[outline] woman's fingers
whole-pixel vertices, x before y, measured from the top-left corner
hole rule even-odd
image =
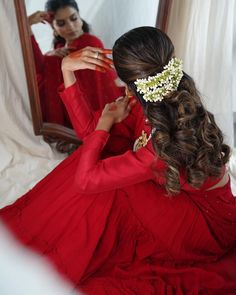
[[[128,100],[127,97],[123,96],[119,97],[114,101],[117,103],[121,103],[128,104]]]
[[[70,53],[73,52],[74,52],[78,49],[75,47],[69,46],[71,47],[66,47],[66,48]]]
[[[75,58],[82,56],[87,57],[85,56],[90,57],[96,59],[103,59],[107,58],[107,62],[109,63],[110,61],[103,53],[103,49],[101,48],[87,46],[82,49],[75,51],[70,55],[70,57]]]
[[[49,12],[48,11],[44,17],[44,20],[48,22],[50,25],[52,22],[54,17],[54,13]]]
[[[111,53],[111,50],[94,47],[87,46],[85,48],[71,52],[71,50],[68,55],[69,59],[68,62],[64,63],[64,65],[69,66],[67,67],[74,70],[85,69],[89,69],[96,70],[102,72],[106,72],[104,71],[109,70],[113,67],[113,63],[112,59],[109,58],[105,55]]]
[[[30,26],[34,24],[36,24],[42,22],[44,19],[44,12],[42,11],[36,11],[36,12],[28,16],[28,21]]]
[[[115,103],[111,103],[109,106],[109,109],[107,110],[112,111],[116,111],[118,107]]]
[[[113,68],[114,66],[113,61],[112,59],[107,57],[106,54],[109,51],[107,50],[102,50],[102,54],[101,52],[97,52],[95,56],[96,59],[99,59],[103,61],[107,64],[108,64],[110,68]],[[110,49],[109,52],[111,51]]]
[[[55,55],[59,57],[63,57],[62,58],[68,55],[68,52],[67,51],[59,50],[57,51],[55,51]]]
[[[110,49],[102,49],[102,53],[104,54],[108,54],[111,55],[112,54],[112,50]]]
[[[110,54],[103,51],[109,51],[107,50],[102,48],[96,47],[95,47],[88,46],[83,49],[86,50],[93,52],[97,52],[105,54]]]
[[[109,64],[109,65],[113,65],[113,60],[109,58],[108,58],[102,54],[99,54],[98,59],[100,59]]]
[[[102,54],[90,49],[91,48],[88,48],[80,50],[70,53],[69,56],[69,57],[75,60],[81,61],[86,63],[87,67],[90,69],[92,69],[104,72],[106,70],[111,69],[111,60],[103,56],[102,55]]]
[[[114,122],[116,123],[120,122],[126,118],[129,114],[131,110],[130,104],[128,103],[129,101],[130,100],[126,97],[119,97],[117,100],[111,103],[107,104],[106,105],[102,113],[104,115],[109,114],[114,118]]]
[[[131,101],[130,99],[129,106],[131,110],[136,104],[137,102],[137,100],[133,99]]]
[[[124,97],[118,97],[115,102],[118,106],[120,103],[120,105],[122,104],[126,111],[129,113],[135,105],[137,101],[134,99],[130,100],[130,98],[126,96]]]
[[[78,50],[71,52],[69,55],[70,58],[77,58],[81,56],[82,55],[81,50]]]
[[[110,70],[110,66],[107,64],[101,61],[95,60],[94,62],[94,60],[90,58],[86,58],[82,61],[86,64],[86,66],[88,69],[97,70],[101,72],[107,72],[105,71]]]
[[[107,70],[100,66],[95,66],[95,68],[94,69],[101,72],[105,73],[106,71]]]

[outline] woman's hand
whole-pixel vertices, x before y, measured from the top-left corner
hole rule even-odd
[[[112,64],[113,64],[112,60],[106,57],[106,54],[110,54],[112,50],[110,50],[87,46],[87,47],[69,54],[68,56],[63,59],[62,64],[62,70],[73,71],[84,69],[98,70],[99,71],[105,72],[107,70],[105,69],[110,69]]]
[[[111,69],[113,63],[111,59],[107,58],[106,55],[111,53],[111,50],[104,49],[93,47],[86,47],[82,49],[69,54],[69,55],[63,58],[61,67],[63,75],[65,87],[69,87],[71,85],[75,82],[75,77],[73,72],[77,70],[88,69],[104,72],[109,69]]]
[[[136,100],[132,100],[132,101],[127,97],[120,97],[114,102],[107,104],[106,105],[99,120],[97,125],[96,130],[101,130],[110,131],[111,128],[114,123],[118,123],[125,119],[129,114],[132,108],[136,102]]]
[[[37,11],[29,16],[28,17],[28,21],[30,26],[32,26],[34,24],[41,23],[39,22],[44,23],[46,22],[44,21],[50,22],[51,16],[50,14],[44,11]]]
[[[115,123],[119,123],[120,122],[127,117],[131,109],[131,108],[129,104],[129,99],[126,97],[119,97],[117,100],[111,103],[107,104],[106,105],[102,113],[101,117],[106,117],[108,116],[113,118],[113,122]]]

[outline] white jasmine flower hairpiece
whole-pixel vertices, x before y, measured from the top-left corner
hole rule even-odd
[[[183,64],[182,60],[174,57],[169,62],[165,67],[164,65],[164,70],[160,73],[158,73],[154,76],[150,76],[146,78],[142,79],[138,79],[134,82],[137,87],[137,91],[141,94],[143,94],[143,99],[147,102],[151,102],[162,101],[165,95],[173,91],[177,90],[178,86],[183,75]]]

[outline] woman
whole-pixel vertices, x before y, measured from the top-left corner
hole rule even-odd
[[[61,96],[66,106],[78,135],[84,139],[83,145],[29,192],[15,203],[0,211],[0,216],[23,243],[47,256],[64,275],[86,294],[164,294],[228,294],[235,294],[236,286],[236,207],[225,165],[229,157],[229,147],[223,143],[222,133],[217,126],[212,115],[203,106],[193,81],[182,69],[182,62],[174,56],[174,47],[167,35],[158,29],[150,27],[140,27],[130,31],[119,38],[113,48],[114,64],[119,76],[133,93],[137,99],[138,103],[128,97],[120,98],[114,102],[106,105],[100,117],[88,108],[85,97],[79,103],[77,98],[83,96],[80,87],[80,81],[76,81],[74,71],[86,68],[99,70],[106,66],[107,60],[105,56],[106,50],[88,47],[69,55],[63,59],[62,66],[65,88],[61,90]],[[96,59],[95,50],[100,54]]]
[[[73,0],[48,0],[45,5],[45,11],[37,11],[29,17],[29,24],[32,25],[45,21],[50,23],[54,33],[53,50],[43,55],[33,35],[31,37],[36,68],[38,82],[44,119],[48,122],[56,123],[71,127],[71,124],[65,108],[58,94],[58,87],[63,81],[61,73],[61,62],[62,58],[72,51],[81,49],[87,46],[103,48],[102,42],[96,37],[90,34],[88,24],[80,18],[77,2]],[[103,73],[85,69],[76,73],[77,79],[81,81],[82,86],[92,110],[97,110],[103,108],[106,103],[111,101],[123,93],[123,89],[117,87],[115,83],[116,76],[113,70],[108,66]]]

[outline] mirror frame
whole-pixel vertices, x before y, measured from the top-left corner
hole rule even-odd
[[[156,22],[156,27],[160,29],[165,32],[167,32],[169,21],[170,14],[173,1],[174,0],[159,0],[158,11]]]
[[[34,63],[33,51],[30,38],[30,29],[28,24],[27,17],[26,9],[24,0],[14,0],[17,21],[18,25],[19,33],[21,44],[24,63],[26,77],[32,117],[33,129],[35,135],[43,135],[46,141],[51,142],[55,141],[62,140],[66,142],[76,144],[80,144],[81,142],[78,138],[74,130],[58,124],[53,123],[43,122],[42,112],[41,107],[39,94],[37,82],[36,77],[36,73],[35,66],[32,66]],[[171,6],[173,0],[159,0],[157,18],[156,22],[156,26],[166,32],[169,18],[169,14]]]
[[[76,134],[74,130],[58,124],[53,123],[43,122],[42,112],[41,107],[39,94],[37,82],[36,77],[36,73],[35,66],[31,66],[34,60],[33,51],[30,38],[30,29],[27,20],[27,16],[25,4],[25,0],[14,0],[17,21],[18,25],[19,33],[21,44],[24,63],[26,77],[31,110],[32,118],[33,128],[35,135],[44,135],[48,140],[56,141],[60,139],[68,142],[77,144],[81,143]]]

